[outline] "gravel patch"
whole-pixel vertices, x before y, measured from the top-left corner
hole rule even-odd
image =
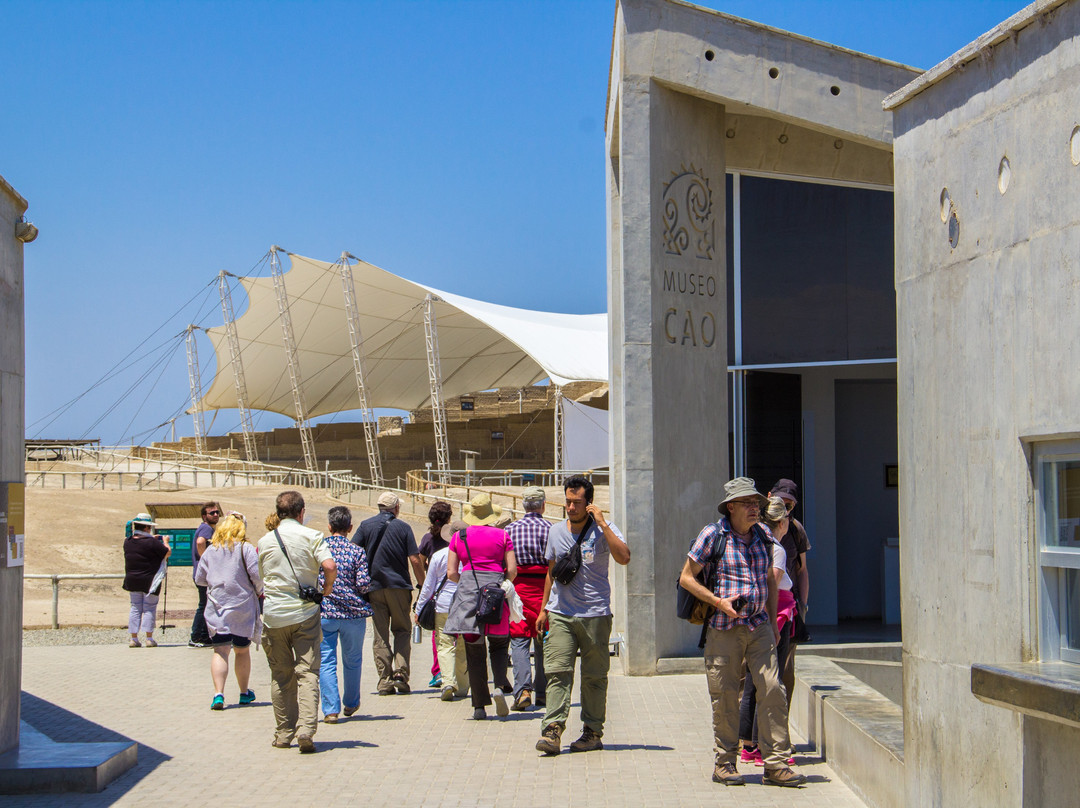
[[[79,627],[63,627],[59,629],[23,629],[23,647],[109,645],[126,645],[130,636],[125,628]],[[155,640],[162,645],[186,644],[188,639],[187,629],[173,628],[170,618],[170,625],[163,635],[160,625],[155,632]]]

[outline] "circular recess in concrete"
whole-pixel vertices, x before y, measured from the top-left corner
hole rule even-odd
[[[835,149],[839,150],[843,148],[845,142],[841,139],[836,139],[833,144]]]
[[[999,164],[998,175],[998,188],[1000,193],[1004,195],[1008,189],[1011,179],[1011,166],[1007,156],[1003,156]]]
[[[1074,165],[1080,165],[1080,126],[1075,126],[1072,131],[1070,139],[1070,154],[1071,160]]]
[[[771,67],[768,72],[769,77],[774,79],[779,76],[779,71],[777,67]]]
[[[940,216],[943,223],[947,222],[952,208],[952,202],[947,187],[942,189],[940,197]]]
[[[778,142],[782,144],[786,144],[788,141],[788,136],[785,134],[781,134],[778,138]]]
[[[833,96],[837,96],[840,94],[840,90],[839,86],[834,85],[830,87],[830,92]]]
[[[948,237],[950,246],[955,249],[958,244],[960,232],[960,228],[958,219],[955,210],[953,210],[950,215],[948,221]]]
[[[732,139],[736,137],[736,132],[734,128],[729,128],[731,129],[727,129],[725,134],[728,139]]]
[[[712,62],[715,57],[715,53],[711,50],[707,50],[705,53],[705,59]]]

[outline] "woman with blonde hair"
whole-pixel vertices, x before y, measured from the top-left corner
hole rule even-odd
[[[239,705],[251,704],[256,696],[248,687],[251,667],[250,644],[261,632],[260,602],[263,586],[259,571],[257,550],[246,540],[246,522],[242,514],[232,512],[218,522],[214,532],[211,545],[203,555],[196,573],[196,584],[208,587],[207,604],[204,613],[214,651],[211,661],[211,671],[215,692],[211,710],[224,710],[224,689],[229,670],[229,648],[233,649],[235,656],[234,670],[240,691]]]

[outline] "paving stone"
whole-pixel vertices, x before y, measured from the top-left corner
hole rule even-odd
[[[804,744],[796,753],[797,768],[812,781],[799,791],[761,786],[761,769],[740,765],[748,786],[733,790],[712,783],[710,707],[703,675],[628,677],[612,672],[603,751],[544,758],[533,749],[541,727],[542,712],[511,713],[508,719],[473,722],[468,701],[440,702],[438,689],[426,687],[431,663],[430,641],[413,647],[413,694],[405,696],[378,697],[369,631],[365,654],[360,712],[336,725],[320,724],[315,738],[319,754],[301,756],[296,749],[272,749],[273,719],[269,699],[269,672],[263,652],[253,650],[251,686],[258,696],[254,706],[237,707],[238,687],[231,678],[226,690],[226,711],[211,712],[210,649],[192,649],[168,636],[158,649],[129,649],[123,645],[25,647],[23,662],[23,720],[54,740],[85,741],[132,739],[140,744],[138,765],[98,795],[77,795],[79,806],[146,805],[167,806],[206,805],[209,777],[214,801],[224,804],[295,805],[304,788],[320,806],[359,800],[369,805],[478,806],[523,806],[581,804],[596,806],[680,806],[705,804],[746,808],[799,805],[808,808],[861,808],[863,802]],[[71,805],[73,797],[40,796],[5,797],[5,807]],[[577,689],[563,747],[581,733]]]

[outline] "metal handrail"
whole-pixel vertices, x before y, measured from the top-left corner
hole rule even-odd
[[[50,579],[52,583],[52,629],[59,629],[58,613],[59,581],[69,579],[123,579],[125,574],[102,574],[24,574],[23,578],[38,579]]]

